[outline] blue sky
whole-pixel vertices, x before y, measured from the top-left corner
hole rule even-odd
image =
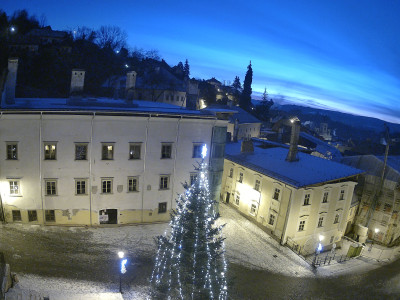
[[[269,94],[277,99],[282,97],[300,103],[383,119],[391,122],[400,123],[400,20],[400,0],[346,0],[324,1],[319,0],[287,1],[183,1],[167,0],[161,1],[59,0],[2,0],[1,8],[10,14],[17,9],[26,8],[29,13],[39,16],[44,14],[53,29],[73,29],[79,26],[97,28],[103,25],[117,25],[127,32],[129,46],[147,49],[158,49],[162,57],[172,66],[188,58],[191,68],[191,76],[205,79],[215,77],[220,80],[232,81],[236,75],[243,79],[250,60],[253,66],[253,92],[256,97],[267,87]]]

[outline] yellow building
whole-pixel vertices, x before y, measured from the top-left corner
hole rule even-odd
[[[227,144],[222,182],[221,199],[238,210],[244,215],[258,224],[283,244],[287,244],[303,254],[309,254],[314,252],[319,242],[325,247],[329,247],[334,243],[340,241],[345,232],[352,201],[353,191],[356,184],[357,177],[362,171],[351,167],[303,153],[297,153],[297,146],[289,149],[277,147],[273,148],[261,148],[261,144],[253,144],[251,140],[243,144],[235,143]]]

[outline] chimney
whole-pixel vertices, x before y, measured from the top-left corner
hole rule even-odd
[[[125,90],[125,94],[126,100],[133,100],[134,96],[134,92],[136,84],[136,79],[137,73],[134,71],[132,71],[127,73],[126,84]]]
[[[291,162],[298,161],[298,154],[297,156],[298,148],[298,144],[300,129],[300,120],[296,117],[290,119],[291,125],[291,130],[290,145],[288,154],[286,158],[286,161]]]
[[[70,95],[72,97],[82,97],[84,86],[85,71],[80,69],[73,69],[72,72],[71,82]]]
[[[239,122],[237,118],[236,118],[234,123],[233,134],[233,138],[232,136],[233,142],[237,142],[238,140],[238,134],[239,130],[238,126],[239,128],[238,124]]]
[[[254,147],[253,143],[251,139],[244,139],[241,144],[241,153],[253,153],[254,151]]]
[[[6,104],[15,104],[15,98],[16,82],[17,76],[18,62],[18,58],[9,58],[8,61],[8,72],[6,81],[5,92],[6,92],[5,96],[5,100]]]

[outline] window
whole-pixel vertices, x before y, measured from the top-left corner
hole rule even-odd
[[[76,179],[75,182],[76,191],[76,195],[85,195],[86,193],[86,180],[84,179]]]
[[[324,192],[323,197],[322,203],[327,203],[328,201],[329,192]]]
[[[280,193],[280,189],[276,188],[275,188],[274,192],[273,199],[278,201],[279,199]]]
[[[102,178],[102,193],[105,194],[111,194],[112,192],[112,186],[113,180],[110,178]]]
[[[392,208],[392,205],[388,203],[385,203],[384,206],[384,212],[390,212]]]
[[[19,182],[20,181],[15,180],[11,180],[10,182],[9,180],[10,190],[10,195],[20,195]]]
[[[166,213],[167,209],[167,202],[161,202],[163,203],[159,203],[158,207],[158,211],[159,215],[161,213]]]
[[[340,194],[339,200],[344,200],[344,195],[345,191],[343,189],[342,191],[341,189]]]
[[[35,210],[28,210],[28,221],[30,222],[37,221],[37,211]]]
[[[330,240],[330,244],[332,244],[334,240],[334,236],[331,236]]]
[[[14,223],[16,221],[22,221],[21,214],[20,210],[12,210],[12,215]]]
[[[46,187],[45,195],[56,195],[57,193],[57,181],[55,180],[45,180],[45,189]]]
[[[138,190],[138,177],[128,177],[128,192],[137,192]]]
[[[87,160],[87,151],[88,147],[87,144],[75,144],[75,160]]]
[[[161,157],[162,159],[166,159],[171,158],[172,150],[172,144],[162,144],[161,151]]]
[[[255,184],[254,188],[256,191],[260,191],[260,184],[261,184],[260,180],[255,179],[257,180],[255,180]]]
[[[307,206],[305,205],[310,205],[310,194],[306,194],[304,198],[304,205]]]
[[[165,190],[169,189],[169,175],[164,175],[160,176],[160,184],[159,189],[161,190]]]
[[[339,223],[339,219],[340,215],[338,214],[337,213],[334,220],[334,224],[335,224]]]
[[[193,152],[192,157],[195,158],[201,158],[202,156],[202,149],[203,145],[201,144],[194,144],[193,147]]]
[[[240,172],[238,182],[242,183],[243,181],[243,174],[244,173]]]
[[[300,221],[299,226],[298,232],[299,231],[304,231],[305,223],[307,221],[303,220],[305,221]]]
[[[239,206],[240,200],[240,195],[238,194],[236,194],[235,203],[238,207]]]
[[[46,222],[55,222],[55,211],[53,210],[45,210],[45,218]]]
[[[212,157],[215,158],[223,158],[224,156],[224,144],[214,144],[213,147],[213,153]]]
[[[268,224],[270,225],[274,225],[275,219],[275,215],[271,214],[270,215],[270,216]]]
[[[251,215],[255,215],[256,214],[256,210],[257,208],[256,204],[251,204],[250,213]]]
[[[319,227],[323,227],[323,221],[324,217],[319,217],[318,226]]]
[[[229,175],[230,178],[233,178],[233,168],[230,168]]]
[[[7,160],[17,160],[18,158],[17,143],[7,143]]]
[[[47,160],[56,160],[56,143],[45,143],[44,148],[44,159]]]
[[[141,144],[130,144],[129,153],[129,159],[133,160],[136,159],[140,159],[141,157]]]
[[[190,185],[192,185],[196,182],[197,178],[197,173],[191,173],[190,176]]]
[[[107,143],[103,143],[102,146],[102,160],[113,160],[114,154],[114,144]]]

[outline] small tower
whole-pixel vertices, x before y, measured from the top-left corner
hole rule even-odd
[[[6,90],[5,99],[6,104],[15,104],[15,96],[16,84],[17,76],[18,62],[18,58],[9,58],[8,61],[8,72],[5,89]]]
[[[126,84],[125,90],[126,100],[133,100],[134,96],[134,92],[136,84],[136,78],[137,74],[135,71],[131,71],[127,73]]]
[[[80,69],[73,69],[72,72],[71,81],[70,96],[82,96],[84,87],[84,85],[85,71]]]

